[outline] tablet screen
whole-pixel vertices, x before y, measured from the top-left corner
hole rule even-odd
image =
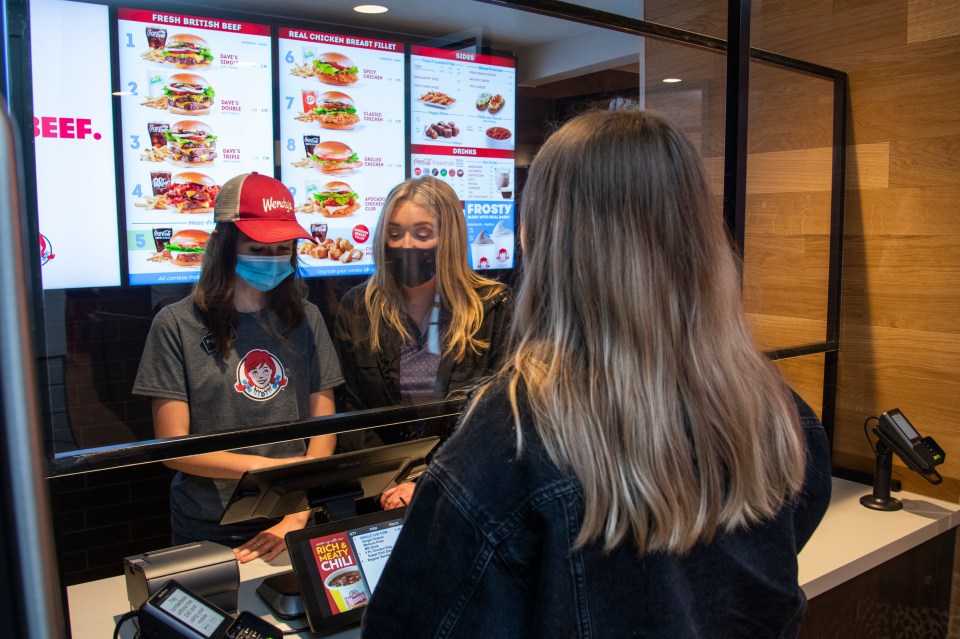
[[[377,584],[402,527],[405,508],[379,512],[313,527],[287,534],[286,541],[291,560],[304,600],[304,606],[312,632],[318,632],[359,620],[366,605]]]

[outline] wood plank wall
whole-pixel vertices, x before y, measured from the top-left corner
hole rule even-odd
[[[898,406],[923,433],[933,435],[947,452],[943,485],[935,488],[898,464],[895,473],[913,490],[956,501],[960,496],[960,152],[960,0],[765,0],[753,3],[752,46],[845,71],[849,74],[848,149],[841,343],[834,459],[849,467],[872,469],[872,456],[862,432],[864,418]],[[829,178],[828,145],[830,95],[810,79],[753,64],[751,72],[751,98],[762,92],[751,106],[748,223],[745,294],[761,343],[768,346],[805,337],[818,331],[824,318],[813,309],[822,309],[826,196],[824,180]],[[675,3],[668,0],[645,0],[647,20],[723,37],[727,3],[710,0]],[[822,357],[782,362],[784,373],[812,400]]]

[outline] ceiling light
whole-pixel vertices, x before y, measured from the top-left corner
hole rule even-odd
[[[387,7],[379,5],[358,5],[353,8],[353,10],[360,13],[371,14],[375,14],[384,13],[388,11]]]
[[[682,81],[680,78],[670,77],[666,78],[665,77],[662,81],[665,83],[678,83]]]
[[[127,96],[134,95],[134,93],[130,91],[115,91],[117,92],[112,92],[112,95],[117,96]]]

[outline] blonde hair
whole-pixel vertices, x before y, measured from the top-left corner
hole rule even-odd
[[[450,311],[451,319],[444,336],[443,355],[461,362],[468,352],[479,353],[489,348],[489,343],[476,337],[484,319],[484,304],[506,288],[501,283],[478,275],[470,268],[468,261],[466,224],[462,207],[454,190],[447,183],[432,177],[409,179],[398,185],[388,194],[377,226],[374,247],[374,260],[377,265],[376,273],[368,280],[364,295],[371,326],[371,347],[374,352],[381,351],[380,329],[384,325],[398,332],[404,340],[412,338],[403,320],[404,306],[402,290],[393,277],[381,266],[385,264],[384,251],[388,236],[388,225],[394,212],[405,202],[416,204],[429,212],[437,224],[437,288],[442,306]]]
[[[537,432],[554,464],[575,474],[584,489],[585,515],[575,549],[599,539],[609,551],[629,539],[642,555],[654,551],[681,554],[712,538],[718,527],[729,532],[772,517],[802,485],[805,457],[798,412],[790,392],[772,364],[755,348],[742,308],[738,266],[695,149],[678,128],[652,113],[636,112],[593,112],[575,118],[549,138],[533,162],[522,198],[524,266],[511,333],[511,353],[498,376],[507,380],[517,426],[518,447],[522,447],[518,394],[525,396]]]

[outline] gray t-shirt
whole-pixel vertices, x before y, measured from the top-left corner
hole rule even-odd
[[[160,310],[151,327],[133,390],[134,394],[186,401],[190,408],[190,434],[200,434],[309,418],[309,394],[335,387],[344,381],[330,337],[319,311],[313,304],[305,303],[305,318],[285,339],[280,337],[278,321],[271,312],[241,313],[230,355],[225,361],[218,352],[190,297]],[[263,520],[221,527],[218,522],[237,480],[204,478],[177,472],[171,487],[171,523],[174,534],[181,538],[227,542],[243,541],[271,524]],[[233,452],[279,458],[305,454],[306,443],[302,440],[239,449]]]

